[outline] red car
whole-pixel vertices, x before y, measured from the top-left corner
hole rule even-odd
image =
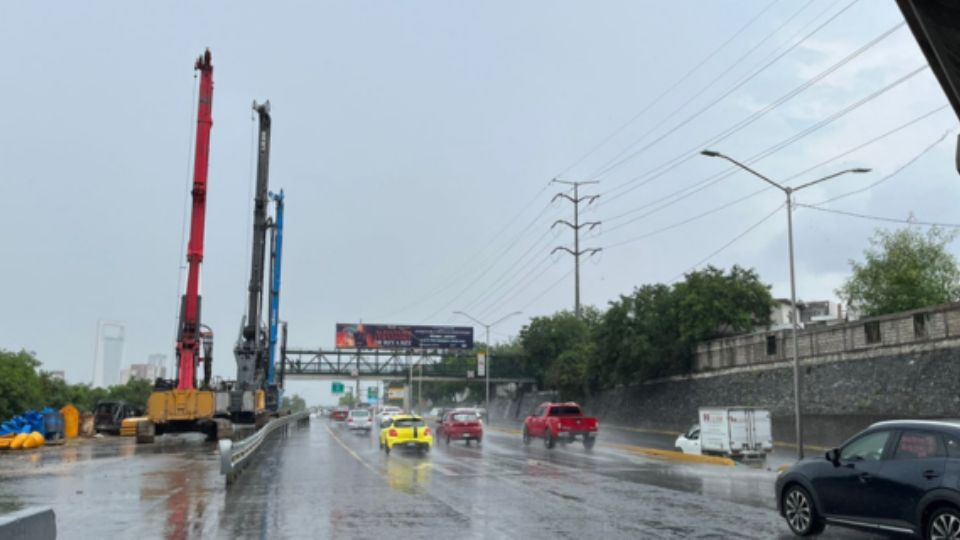
[[[338,421],[342,422],[346,420],[348,416],[349,410],[345,408],[335,408],[331,413],[330,418],[334,421]]]
[[[543,438],[546,448],[551,449],[555,446],[556,442],[567,443],[581,440],[586,449],[590,449],[595,445],[599,424],[596,418],[584,416],[581,408],[578,404],[571,402],[564,403],[542,403],[533,414],[525,419],[522,431],[523,443],[528,446],[532,438]]]
[[[445,413],[438,426],[436,431],[438,439],[445,440],[447,445],[453,440],[464,440],[468,446],[471,440],[476,441],[479,446],[483,437],[483,429],[482,422],[475,410],[463,409],[456,409]]]

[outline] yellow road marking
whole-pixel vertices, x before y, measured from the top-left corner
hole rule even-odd
[[[694,462],[728,466],[733,466],[737,463],[729,458],[714,456],[707,456],[692,454],[686,454],[681,452],[615,443],[598,442],[599,446],[627,451],[632,453],[649,457],[655,457],[681,461]],[[510,428],[492,427],[491,425],[490,429],[510,434],[522,434],[521,430]]]

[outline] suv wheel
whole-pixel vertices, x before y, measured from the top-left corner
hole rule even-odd
[[[939,540],[942,539],[947,540],[960,539],[960,512],[953,508],[942,508],[933,513],[927,524],[927,538]]]
[[[555,440],[551,432],[548,428],[544,433],[544,442],[545,448],[549,449],[553,449],[555,445]]]
[[[824,529],[824,522],[817,513],[809,493],[801,486],[795,485],[788,488],[783,500],[784,510],[784,516],[791,531],[798,536],[807,536],[817,534]]]

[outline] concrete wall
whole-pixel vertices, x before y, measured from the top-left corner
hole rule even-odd
[[[821,360],[826,355],[837,355],[829,361],[860,358],[864,355],[890,348],[894,349],[906,346],[920,346],[943,341],[951,342],[960,347],[960,302],[881,317],[863,319],[853,322],[829,326],[811,327],[800,332],[798,338],[799,357]],[[694,371],[699,373],[741,366],[753,366],[778,363],[792,358],[793,352],[792,330],[780,330],[719,339],[701,344],[697,349],[694,361]],[[867,326],[879,327],[879,342],[868,342]],[[915,316],[925,321],[920,332],[915,326]],[[775,342],[774,350],[768,349],[768,339]],[[897,354],[895,349],[886,354]]]
[[[934,340],[925,343],[873,349],[867,354],[852,355],[828,354],[806,359],[801,366],[804,419],[806,444],[829,447],[836,446],[874,421],[893,418],[960,418],[960,345],[952,341]],[[599,417],[602,423],[631,427],[682,432],[695,422],[698,407],[743,405],[768,408],[772,412],[775,442],[794,442],[793,395],[793,371],[790,362],[743,366],[617,388],[583,400],[587,413]],[[549,393],[527,393],[508,399],[496,400],[491,407],[494,421],[521,419],[541,402],[553,399]]]

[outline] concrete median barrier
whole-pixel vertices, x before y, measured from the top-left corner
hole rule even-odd
[[[54,540],[56,536],[56,523],[54,511],[48,507],[32,507],[8,514],[0,515],[0,538],[7,540]]]

